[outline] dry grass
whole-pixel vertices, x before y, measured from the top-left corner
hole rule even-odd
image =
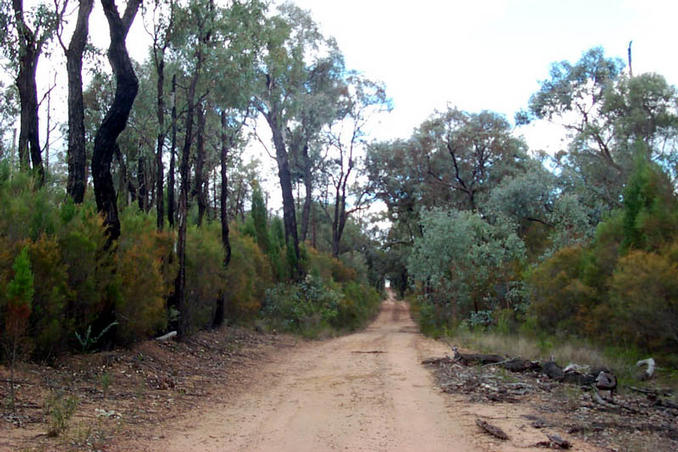
[[[588,365],[592,367],[606,367],[614,370],[620,375],[627,375],[633,371],[635,362],[629,362],[621,357],[612,357],[605,354],[599,349],[585,343],[567,341],[556,343],[518,335],[505,335],[492,332],[477,333],[463,330],[457,332],[453,338],[464,347],[477,350],[520,357],[533,360],[547,360],[552,359],[564,366],[570,363],[576,363],[582,365]]]

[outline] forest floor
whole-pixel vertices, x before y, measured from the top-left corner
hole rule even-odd
[[[423,337],[411,320],[406,303],[387,299],[378,318],[364,331],[337,338],[305,342],[286,335],[266,335],[233,328],[201,333],[185,343],[148,341],[129,350],[74,356],[56,368],[25,364],[21,370],[17,415],[5,413],[0,423],[0,450],[218,451],[235,450],[279,451],[356,450],[374,451],[541,450],[548,442],[546,434],[556,434],[572,443],[572,450],[643,450],[647,444],[652,450],[671,450],[672,444],[653,433],[613,427],[573,430],[573,411],[580,395],[564,390],[529,392],[502,401],[482,396],[472,387],[454,386],[441,374],[452,370],[465,379],[469,371],[448,366],[428,370],[420,361],[451,352],[448,345]],[[54,393],[62,393],[60,401],[74,395],[79,401],[69,429],[54,439],[46,436],[49,421],[44,402]],[[499,440],[477,427],[478,419],[501,428],[509,439]],[[515,377],[487,369],[511,385]],[[6,369],[0,368],[0,378],[6,378]],[[601,422],[609,415],[600,411]],[[6,387],[0,394],[6,400]]]

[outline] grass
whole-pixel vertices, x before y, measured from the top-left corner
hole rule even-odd
[[[471,331],[464,329],[459,329],[449,338],[463,347],[481,352],[502,354],[526,359],[543,361],[552,359],[562,366],[572,363],[591,366],[592,368],[601,367],[610,368],[616,375],[621,385],[638,385],[637,375],[642,371],[634,365],[640,359],[648,357],[640,355],[639,351],[611,347],[603,349],[585,341],[576,339],[540,338],[516,334],[502,334],[491,331],[487,332]],[[675,374],[658,375],[654,383],[678,389],[678,379]]]

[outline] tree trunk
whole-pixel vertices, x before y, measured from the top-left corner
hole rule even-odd
[[[299,246],[299,242],[297,230],[295,207],[288,156],[283,134],[282,126],[275,111],[265,115],[271,129],[275,148],[279,179],[283,198],[283,217],[285,233],[285,238],[287,245],[293,247],[295,259],[294,268],[292,269],[293,275],[293,279],[300,279],[302,275]]]
[[[145,158],[140,148],[140,155],[138,159],[137,168],[137,185],[138,205],[140,210],[147,213],[148,207],[148,193],[146,181],[146,177]]]
[[[227,172],[229,147],[228,138],[226,131],[227,127],[227,123],[226,112],[222,110],[221,115],[221,141],[220,164],[221,181],[220,204],[221,238],[224,255],[223,264],[225,270],[229,264],[231,259],[231,248],[229,235],[228,212],[228,176]],[[217,301],[217,307],[213,323],[214,328],[223,324],[225,313],[225,304],[226,306],[225,294],[221,293]]]
[[[176,209],[175,192],[175,170],[176,160],[175,155],[176,151],[177,129],[176,89],[176,74],[173,74],[172,79],[171,108],[171,120],[172,124],[170,158],[170,163],[168,179],[168,220],[170,228],[174,228],[175,224],[175,213]]]
[[[68,48],[65,52],[68,82],[68,171],[67,192],[74,202],[78,204],[83,202],[86,186],[86,148],[84,118],[83,86],[82,77],[82,60],[85,47],[87,42],[89,17],[93,8],[94,0],[80,0],[76,25]]]
[[[177,329],[179,338],[184,338],[189,334],[191,322],[185,293],[186,279],[186,243],[188,202],[190,182],[189,178],[190,162],[190,150],[192,138],[193,119],[195,107],[194,102],[196,89],[199,79],[202,63],[202,52],[198,47],[196,68],[187,93],[187,109],[185,123],[185,134],[180,167],[181,186],[179,195],[178,214],[179,226],[177,248],[177,253],[179,269],[175,284],[175,299],[180,315]]]
[[[130,0],[121,19],[113,0],[100,0],[109,25],[111,41],[108,51],[108,57],[116,79],[116,88],[114,100],[96,134],[94,142],[94,150],[92,160],[92,172],[97,209],[104,217],[104,225],[108,234],[107,247],[111,245],[120,235],[120,225],[116,201],[116,195],[110,168],[117,138],[127,125],[128,117],[138,90],[138,81],[133,69],[125,44],[127,33],[140,5],[141,0]]]
[[[312,196],[313,182],[312,178],[311,163],[308,153],[308,144],[305,144],[302,149],[303,169],[303,178],[305,189],[305,198],[302,213],[301,236],[300,240],[303,242],[307,241],[311,214]]]
[[[196,138],[197,150],[195,166],[195,183],[192,195],[197,200],[198,210],[198,216],[197,225],[201,227],[207,207],[206,191],[205,186],[206,184],[204,171],[205,161],[205,148],[204,144],[205,120],[205,107],[202,103],[197,106],[197,134]]]
[[[39,142],[39,122],[36,77],[37,65],[44,41],[36,38],[36,32],[30,29],[24,20],[23,0],[12,0],[19,41],[19,68],[16,81],[20,99],[20,124],[19,149],[20,169],[26,172],[29,168],[29,155],[39,187],[44,183],[44,170]]]
[[[162,54],[158,59],[156,66],[157,78],[157,112],[158,130],[156,150],[156,221],[158,230],[162,232],[164,224],[164,198],[163,194],[164,182],[163,149],[165,138],[165,114],[164,91],[164,50]]]

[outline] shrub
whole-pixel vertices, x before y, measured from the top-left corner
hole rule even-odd
[[[669,260],[666,256],[640,251],[633,251],[620,260],[611,282],[611,301],[614,313],[615,325],[622,337],[626,336],[642,347],[651,349],[677,347],[678,343],[678,264]]]
[[[189,317],[188,325],[192,331],[211,326],[216,306],[217,297],[227,289],[225,271],[223,267],[223,250],[221,242],[219,225],[215,222],[208,222],[201,227],[191,226],[187,230],[186,253],[186,295],[188,311],[180,313]]]
[[[551,333],[577,333],[580,328],[579,320],[584,308],[592,304],[594,291],[579,279],[585,252],[580,246],[562,248],[550,258],[537,267],[530,275],[529,283],[532,293],[530,311],[536,318],[539,327]]]
[[[146,337],[166,327],[167,322],[166,305],[165,301],[170,292],[175,274],[175,266],[168,263],[172,258],[172,236],[166,232],[158,232],[155,227],[155,218],[136,209],[127,209],[121,216],[121,236],[118,244],[117,275],[120,288],[120,297],[116,300],[115,313],[119,325],[116,331],[116,338],[123,343],[129,343]]]
[[[227,303],[227,316],[236,319],[250,319],[258,313],[267,288],[273,286],[273,277],[270,263],[252,237],[235,232],[230,235],[232,253],[230,262],[226,272],[225,292]]]

